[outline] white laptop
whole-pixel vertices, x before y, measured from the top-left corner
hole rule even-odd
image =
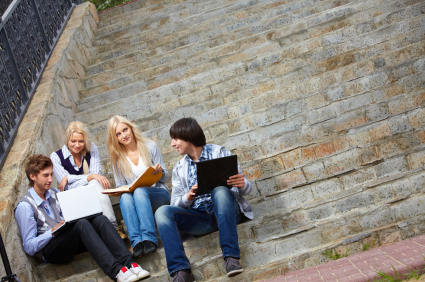
[[[65,222],[63,225],[56,229],[53,233],[56,234],[60,230],[64,229],[80,219],[85,218],[89,218],[97,216],[102,214],[102,209],[98,198],[98,194],[95,187],[91,185],[87,185],[73,189],[62,192],[57,193],[57,195],[60,205]]]

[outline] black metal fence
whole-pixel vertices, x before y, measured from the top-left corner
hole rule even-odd
[[[55,45],[71,14],[74,7],[73,2],[78,5],[82,0],[12,0],[0,19],[0,139],[0,169],[2,168],[15,136],[19,125],[26,111],[41,77],[43,71]]]

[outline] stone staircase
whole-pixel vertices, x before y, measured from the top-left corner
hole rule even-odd
[[[239,156],[239,162],[253,185],[253,192],[247,197],[254,209],[255,219],[237,226],[245,272],[231,279],[226,277],[217,232],[185,242],[185,248],[198,281],[253,281],[275,276],[288,271],[316,265],[329,260],[320,253],[327,249],[353,253],[360,251],[365,243],[380,245],[425,233],[425,199],[424,192],[425,136],[425,2],[420,0],[186,0],[151,1],[134,2],[102,13],[91,51],[90,67],[86,68],[85,89],[80,92],[75,119],[83,122],[89,127],[102,159],[102,170],[113,184],[113,178],[106,150],[106,127],[109,116],[119,114],[135,121],[147,137],[153,139],[161,149],[167,169],[171,172],[180,156],[170,147],[169,126],[181,117],[195,117],[204,129],[209,143],[221,144]],[[87,253],[79,256],[69,265],[39,265],[37,269],[43,281],[106,281],[105,275]],[[161,245],[156,253],[137,261],[153,275],[145,281],[168,281],[164,251]]]

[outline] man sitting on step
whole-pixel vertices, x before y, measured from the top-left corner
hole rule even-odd
[[[172,189],[171,206],[161,206],[156,212],[155,216],[159,233],[165,250],[168,271],[173,278],[172,282],[191,282],[195,279],[191,272],[190,263],[184,252],[183,246],[181,241],[180,232],[197,236],[204,235],[219,230],[220,243],[228,276],[232,276],[240,273],[244,270],[239,262],[240,252],[238,241],[237,226],[243,216],[253,219],[253,208],[241,197],[250,193],[251,189],[251,184],[243,174],[238,164],[239,174],[230,177],[227,183],[233,186],[232,190],[222,186],[214,188],[211,193],[196,197],[197,179],[196,162],[204,161],[232,155],[227,149],[221,146],[206,143],[205,133],[194,118],[184,118],[175,122],[170,129],[171,144],[183,158],[174,167],[172,177]]]
[[[51,233],[64,223],[60,206],[57,197],[58,189],[51,187],[53,171],[53,164],[49,157],[41,155],[33,155],[25,167],[25,171],[28,178],[30,187],[26,194],[21,198],[15,210],[15,214],[23,241],[23,246],[26,253],[32,256],[36,256],[42,259],[47,263],[60,264],[71,262],[76,254],[88,251],[103,271],[114,281],[123,282],[137,281],[150,275],[147,271],[143,270],[132,258],[131,254],[111,223],[105,216],[101,215],[89,220],[81,219],[67,229],[54,234]]]

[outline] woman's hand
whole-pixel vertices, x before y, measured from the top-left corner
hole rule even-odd
[[[111,187],[110,183],[107,178],[101,175],[97,174],[90,174],[87,179],[89,181],[93,179],[97,180],[101,185],[104,189],[107,189]]]
[[[190,201],[194,200],[197,196],[196,197],[196,193],[198,186],[198,184],[194,184],[196,185],[193,185],[191,189],[188,193],[187,196],[186,195],[188,201]]]
[[[63,192],[65,187],[68,182],[68,179],[66,175],[63,179],[62,177],[62,179],[58,185],[57,189],[58,188],[61,192]]]
[[[236,188],[240,189],[244,188],[245,183],[244,179],[244,175],[242,174],[239,174],[231,176],[227,182],[228,185],[232,185],[232,187],[238,187]]]
[[[152,175],[155,175],[159,173],[163,173],[161,172],[163,171],[161,165],[157,164],[156,164],[153,166],[154,170],[154,171]]]

